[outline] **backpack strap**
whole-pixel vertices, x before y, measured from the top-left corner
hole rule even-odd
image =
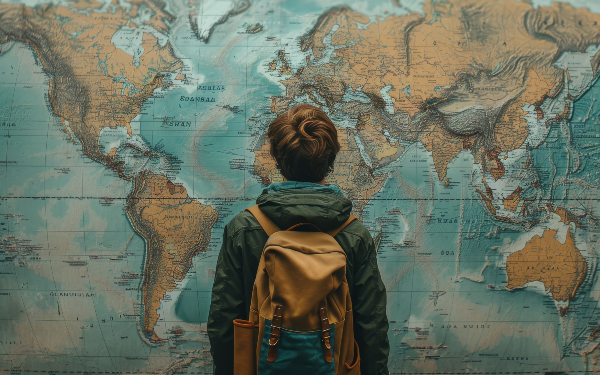
[[[330,363],[332,360],[331,347],[330,338],[331,340],[330,328],[330,324],[328,318],[328,314],[326,304],[326,300],[322,300],[320,310],[320,315],[322,330],[321,329],[322,339],[321,338],[324,353],[325,361]]]
[[[346,222],[345,222],[339,227],[328,232],[327,232],[330,236],[334,237],[342,230],[353,221],[357,219],[355,216],[351,215],[350,216]]]
[[[256,219],[268,236],[271,236],[272,234],[281,230],[267,215],[263,213],[257,205],[245,209],[250,212]]]
[[[277,351],[280,338],[282,322],[282,315],[283,305],[276,305],[271,324],[271,331],[269,341],[269,345],[268,356],[267,360],[270,362],[275,362],[277,355]]]

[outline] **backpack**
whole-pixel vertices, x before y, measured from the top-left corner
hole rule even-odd
[[[256,206],[247,209],[257,220],[269,237],[262,252],[252,293],[249,320],[234,320],[234,375],[269,375],[273,374],[296,375],[360,375],[359,348],[354,339],[352,306],[346,276],[346,253],[333,237],[356,218],[352,216],[340,227],[326,233],[309,223],[300,223],[286,230],[281,230]],[[302,225],[312,225],[318,232],[293,231]]]

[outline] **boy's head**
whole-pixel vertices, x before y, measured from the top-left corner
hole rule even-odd
[[[270,152],[276,161],[277,167],[286,180],[305,182],[320,182],[332,171],[336,155],[340,149],[336,128],[326,114],[320,109],[311,105],[303,104],[292,108],[287,112],[281,115],[270,124],[267,135],[270,140]]]

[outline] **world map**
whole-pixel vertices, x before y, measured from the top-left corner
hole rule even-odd
[[[389,370],[391,374],[579,374],[600,372],[600,282],[598,273],[600,218],[600,3],[582,0],[393,0],[340,2],[244,0],[25,0],[0,3],[0,372],[14,374],[213,373],[206,324],[215,269],[225,224],[254,201],[269,184],[283,180],[270,156],[266,131],[270,122],[296,104],[309,103],[324,109],[337,126],[341,149],[327,183],[339,186],[376,242],[379,270],[387,289],[390,351]]]

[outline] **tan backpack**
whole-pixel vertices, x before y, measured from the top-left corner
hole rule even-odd
[[[252,295],[249,320],[234,320],[234,375],[304,374],[321,375],[360,374],[359,351],[354,339],[352,306],[346,276],[346,253],[333,237],[356,218],[352,215],[341,227],[329,232],[293,231],[300,226],[314,224],[306,223],[298,224],[284,231],[279,229],[256,205],[247,210],[252,213],[269,237],[264,247],[258,268]]]

